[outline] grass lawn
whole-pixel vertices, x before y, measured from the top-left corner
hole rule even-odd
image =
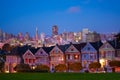
[[[0,73],[0,80],[120,80],[120,73],[15,73],[11,74],[9,73],[10,74]]]

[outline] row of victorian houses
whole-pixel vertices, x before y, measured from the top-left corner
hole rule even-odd
[[[46,65],[50,67],[50,69],[53,69],[56,65],[61,64],[66,64],[67,66],[72,63],[77,62],[81,62],[83,67],[87,69],[89,64],[93,62],[99,62],[101,63],[101,67],[108,66],[109,66],[109,61],[116,60],[120,60],[120,44],[116,43],[114,42],[116,41],[109,41],[102,43],[100,40],[99,42],[89,43],[91,42],[86,43],[72,44],[72,43],[65,45],[58,45],[49,47],[45,47],[35,48],[28,46],[17,47],[12,50],[11,53],[10,53],[6,55],[5,68],[5,72],[15,72],[14,69],[14,68],[16,65],[21,63],[28,64],[31,66],[35,66],[41,64]]]

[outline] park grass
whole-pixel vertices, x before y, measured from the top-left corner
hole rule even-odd
[[[120,80],[120,73],[13,73],[12,74],[8,73],[10,74],[0,73],[0,80]]]

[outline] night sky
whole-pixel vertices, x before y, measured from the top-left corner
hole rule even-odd
[[[35,30],[38,26],[39,34],[43,32],[48,35],[51,35],[52,29],[51,29],[53,25],[57,25],[59,29],[59,33],[61,33],[65,31],[69,32],[71,31],[76,32],[80,31],[84,28],[89,28],[89,30],[94,31],[94,30],[100,33],[106,33],[115,32],[119,32],[120,30],[120,0],[0,0],[0,28],[5,32],[16,34],[17,34],[20,32],[24,33],[29,32],[31,36],[35,35]]]

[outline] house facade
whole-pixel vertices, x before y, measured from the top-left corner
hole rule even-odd
[[[111,46],[109,42],[105,42],[99,49],[99,62],[100,62],[102,67],[107,66],[105,67],[109,66],[109,62],[115,59],[115,50],[113,46],[112,45]]]
[[[45,49],[41,47],[35,54],[36,59],[35,62],[36,65],[40,65],[40,64],[49,66],[49,54],[44,50]]]
[[[49,57],[50,55],[50,68],[53,69],[56,65],[61,64],[65,64],[64,53],[57,44],[50,52]]]
[[[35,65],[35,62],[36,58],[34,54],[29,50],[31,49],[28,49],[23,55],[24,64],[29,64],[30,66]]]
[[[80,51],[75,47],[79,45],[79,44],[74,45],[76,44],[72,44],[66,49],[65,54],[65,61],[68,67],[69,65],[69,64],[77,62],[81,62],[81,56]]]
[[[97,62],[98,61],[97,57],[98,53],[97,55],[97,50],[90,44],[92,43],[88,43],[81,49],[82,63],[83,68],[88,69],[90,63],[95,62]]]
[[[21,60],[21,59],[18,55],[14,55],[10,54],[12,55],[8,54],[10,55],[6,55],[6,60],[4,68],[4,71],[7,73],[15,73],[16,71],[14,69],[17,64],[20,64]]]

